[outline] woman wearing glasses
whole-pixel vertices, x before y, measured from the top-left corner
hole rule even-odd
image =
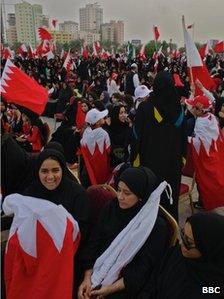
[[[154,272],[154,275],[137,299],[183,299],[224,298],[224,217],[214,213],[201,213],[194,215],[187,219],[184,229],[181,232],[181,244],[171,249],[166,256],[158,270]]]

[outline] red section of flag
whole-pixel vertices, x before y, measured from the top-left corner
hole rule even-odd
[[[223,53],[224,51],[224,41],[221,41],[217,43],[214,48],[214,52],[217,53]]]
[[[9,60],[7,60],[2,76],[1,81],[1,92],[4,98],[7,102],[11,102],[20,105],[29,109],[40,115],[42,114],[45,108],[48,98],[48,93],[46,89],[42,86],[38,84],[35,80],[30,77],[17,67]]]
[[[38,29],[39,38],[42,40],[51,40],[53,39],[51,34],[45,29],[41,27],[39,28]]]
[[[157,42],[160,36],[160,33],[158,27],[157,26],[153,26],[153,27],[154,38]]]
[[[189,76],[191,79],[191,83],[193,83],[198,79],[206,89],[211,90],[213,90],[215,87],[215,83],[213,79],[211,77],[206,66],[204,65],[201,67],[192,67],[191,70],[188,68],[188,72]],[[200,95],[204,94],[203,93],[198,87],[199,86],[195,85],[195,96]]]
[[[59,252],[47,231],[38,220],[37,223],[36,232],[37,254],[37,258],[34,257],[26,253],[21,246],[17,231],[13,234],[9,241],[5,257],[5,276],[6,294],[8,299],[36,298],[41,299],[52,298],[56,299],[67,298],[72,298],[74,263],[74,255],[78,247],[80,239],[80,233],[74,243],[73,238],[73,234],[74,228],[72,222],[67,219],[67,225],[65,229],[65,235],[62,250]]]
[[[102,184],[106,182],[110,176],[110,166],[109,159],[110,147],[106,148],[106,144],[105,144],[103,153],[100,152],[98,144],[97,143],[94,152],[92,156],[87,146],[81,146],[81,152],[83,156],[86,168],[92,185],[97,184]]]
[[[221,131],[215,146],[213,139],[210,150],[208,155],[202,142],[199,153],[199,155],[192,144],[192,150],[193,158],[196,174],[196,181],[199,186],[202,199],[205,210],[211,210],[215,208],[220,207],[224,205],[224,152],[224,142]]]
[[[209,49],[208,44],[203,45],[199,50],[198,50],[201,57],[203,60],[205,58],[209,51]]]

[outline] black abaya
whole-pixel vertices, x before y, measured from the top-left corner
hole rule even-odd
[[[127,299],[135,298],[144,284],[146,278],[152,271],[155,266],[160,260],[166,251],[168,231],[165,220],[158,216],[154,227],[150,235],[143,246],[139,251],[134,258],[122,271],[121,275],[124,279],[125,291],[115,293],[107,297],[109,299],[118,299],[116,298]],[[125,210],[120,208],[117,199],[112,201],[105,207],[88,243],[87,247],[84,254],[84,262],[86,270],[92,268],[96,260],[109,246],[116,237],[139,211],[143,205],[139,204],[129,209]]]

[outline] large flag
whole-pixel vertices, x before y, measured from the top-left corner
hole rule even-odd
[[[5,277],[6,295],[7,299],[37,298],[40,299],[52,298],[56,299],[67,298],[72,298],[73,289],[74,257],[79,245],[80,239],[80,235],[78,223],[75,220],[66,210],[62,205],[57,205],[49,201],[42,199],[24,196],[17,194],[11,194],[4,199],[3,208],[6,215],[14,214],[13,221],[10,230],[5,256]]]
[[[38,27],[38,34],[40,39],[43,40],[52,40],[53,38],[51,34],[44,28],[40,27],[39,29]]]
[[[92,185],[97,184],[102,184],[106,182],[110,176],[110,159],[109,161],[110,153],[110,140],[109,136],[107,132],[101,128],[97,128],[93,130],[89,127],[87,127],[84,132],[80,143],[81,145],[81,152],[83,156],[86,168]]]
[[[217,53],[224,53],[224,41],[219,41],[214,47],[214,52]]]
[[[207,210],[211,210],[220,207],[224,207],[224,141],[224,137],[219,127],[216,117],[210,113],[206,116],[197,118],[194,131],[195,137],[189,138],[193,151],[192,150],[194,164],[196,175],[196,180],[199,187],[204,207]]]
[[[160,36],[160,34],[159,30],[157,26],[153,25],[153,32],[155,41],[157,42]]]
[[[195,84],[194,83],[197,78],[201,83],[202,83],[205,88],[209,90],[213,88],[214,86],[214,82],[211,77],[208,71],[206,66],[204,65],[199,53],[194,43],[185,27],[184,17],[183,15],[182,21],[184,37],[187,59],[187,64],[189,72],[191,83]],[[202,94],[202,91],[196,86],[195,96],[196,95]]]
[[[36,113],[40,115],[42,114],[45,108],[48,98],[48,93],[46,89],[42,86],[38,84],[35,80],[30,77],[17,67],[8,59],[5,65],[1,80],[0,90],[2,95],[7,102],[14,103],[27,108]]]

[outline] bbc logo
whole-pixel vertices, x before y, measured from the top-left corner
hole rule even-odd
[[[220,288],[221,287],[202,287],[202,293],[207,294],[205,293],[210,294],[220,294],[221,293]]]

